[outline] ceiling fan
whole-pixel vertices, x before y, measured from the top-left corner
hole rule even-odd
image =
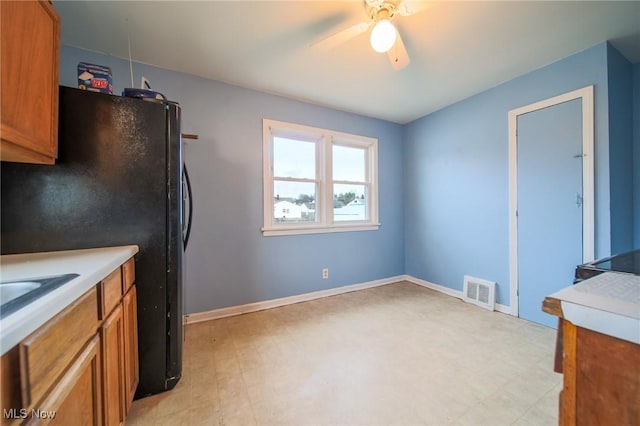
[[[382,53],[386,52],[393,68],[397,70],[403,69],[411,62],[400,34],[392,21],[399,16],[407,16],[412,15],[425,9],[428,3],[424,1],[398,0],[365,0],[368,16],[366,20],[338,32],[314,44],[314,46],[328,49],[336,46],[367,31],[371,26],[370,41],[373,50]]]

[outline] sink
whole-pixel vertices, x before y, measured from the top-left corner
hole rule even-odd
[[[9,282],[0,284],[0,306],[12,300],[40,287],[42,284],[38,282],[34,281],[21,281],[19,282]]]
[[[53,276],[33,278],[28,278],[20,280],[0,282],[0,319],[22,308],[64,284],[79,276],[78,274],[72,273]]]

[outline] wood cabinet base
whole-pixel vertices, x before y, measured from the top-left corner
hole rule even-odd
[[[564,380],[560,400],[560,426],[579,425],[583,426],[596,425],[640,425],[640,345],[619,339],[576,326],[568,321],[562,320],[563,336],[563,368]]]
[[[134,282],[134,261],[132,257],[122,266],[102,280],[7,352],[1,358],[0,400],[2,413],[0,424],[16,425],[35,424],[45,420],[47,424],[108,426],[124,424],[126,415],[138,383],[138,367],[136,289]],[[123,289],[129,290],[123,298]]]

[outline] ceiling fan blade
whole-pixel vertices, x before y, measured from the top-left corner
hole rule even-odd
[[[420,0],[402,0],[398,5],[396,9],[399,14],[403,16],[407,16],[415,14],[423,11],[434,4],[430,1]]]
[[[315,48],[328,49],[333,48],[353,38],[366,31],[370,26],[372,22],[366,21],[368,22],[362,22],[347,28],[336,33],[328,37],[311,45]]]
[[[388,57],[394,70],[398,71],[406,67],[410,63],[410,59],[400,35],[396,28],[396,39],[395,43],[392,48],[388,52]]]

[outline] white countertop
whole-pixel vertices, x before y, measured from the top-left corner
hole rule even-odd
[[[560,300],[563,317],[575,325],[635,343],[640,345],[640,276],[630,274],[611,272],[606,272],[559,291],[548,297]]]
[[[37,253],[6,255],[0,256],[0,281],[14,281],[31,278],[74,273],[80,275],[22,308],[0,320],[0,355],[2,355],[58,313],[138,252],[138,245],[77,250]]]

